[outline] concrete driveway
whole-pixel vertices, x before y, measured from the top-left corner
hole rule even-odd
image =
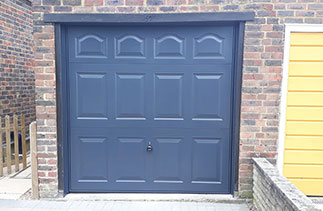
[[[58,210],[72,210],[76,211],[87,210],[96,210],[119,211],[247,211],[249,210],[246,204],[213,203],[199,202],[152,202],[142,201],[132,202],[110,201],[74,201],[76,200],[68,201],[48,201],[40,200],[36,201],[32,200],[0,200],[0,211],[8,211],[12,210],[19,211],[35,211]]]

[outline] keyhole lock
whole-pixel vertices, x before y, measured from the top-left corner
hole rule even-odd
[[[151,146],[152,143],[150,141],[148,142],[147,151],[152,151],[153,149],[152,144]]]

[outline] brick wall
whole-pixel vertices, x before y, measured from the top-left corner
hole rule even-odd
[[[28,0],[1,0],[0,3],[0,116],[3,117],[8,114],[10,115],[23,113],[26,117],[26,124],[29,124],[30,122],[35,120],[35,96],[34,73],[32,67],[33,54],[32,49],[33,42],[32,37],[32,11],[31,2]]]
[[[264,158],[254,158],[253,183],[253,200],[255,208],[259,211],[277,210],[286,211],[319,211],[320,209],[316,208],[314,203],[308,198],[288,180],[283,176],[280,175],[277,169]]]
[[[37,98],[36,102],[39,148],[40,153],[39,160],[40,192],[42,196],[55,196],[57,192],[56,137],[55,77],[54,44],[53,26],[42,22],[42,13],[143,13],[210,12],[241,11],[254,11],[256,15],[256,20],[247,23],[245,32],[243,80],[241,114],[240,154],[239,177],[239,194],[243,197],[251,197],[252,181],[252,157],[266,157],[274,164],[277,157],[277,150],[279,107],[283,51],[284,23],[322,23],[323,11],[323,4],[318,0],[33,0],[33,6],[35,25],[34,30],[36,49],[35,53]]]

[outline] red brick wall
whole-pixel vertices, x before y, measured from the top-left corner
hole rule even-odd
[[[239,181],[239,194],[243,197],[251,196],[252,176],[252,170],[251,157],[266,157],[274,164],[277,157],[277,147],[279,116],[280,93],[284,37],[284,23],[322,23],[323,11],[323,4],[318,0],[185,0],[33,0],[33,6],[35,22],[36,63],[37,111],[39,150],[39,169],[41,196],[57,196],[56,136],[55,80],[54,41],[53,26],[42,22],[42,15],[44,13],[126,13],[157,12],[161,13],[190,12],[213,12],[236,11],[254,11],[256,15],[255,21],[246,23],[244,51],[241,119]]]
[[[30,122],[35,120],[35,96],[34,73],[32,67],[33,52],[32,49],[33,42],[32,31],[32,11],[31,2],[28,0],[1,0],[0,3],[0,116],[3,117],[8,114],[11,116],[14,114],[24,114],[26,117],[26,123],[29,124]]]

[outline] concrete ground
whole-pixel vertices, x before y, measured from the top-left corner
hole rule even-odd
[[[77,211],[87,210],[88,211],[95,210],[118,211],[249,211],[248,207],[244,200],[236,199],[229,195],[195,194],[69,194],[63,198],[35,200],[16,200],[0,199],[0,211],[50,211],[57,210],[68,211],[72,210]]]
[[[51,201],[37,200],[39,201],[31,200],[0,200],[0,211],[8,211],[12,210],[19,211],[40,211],[65,210],[69,211],[94,210],[119,211],[247,211],[249,210],[246,204],[234,204],[222,203],[200,202],[169,202],[135,201],[130,202],[122,201],[77,201],[73,200],[67,201]]]
[[[316,206],[317,208],[322,210],[323,211],[323,197],[309,197]]]
[[[3,177],[0,177],[0,199],[18,199],[29,190],[31,189],[31,169],[29,166],[26,170],[10,174]],[[4,172],[6,173],[6,169],[4,169],[5,171]],[[21,170],[22,168],[22,163],[21,165]],[[14,171],[14,168],[11,169]]]
[[[187,202],[203,202],[226,203],[242,203],[246,201],[238,199],[229,194],[173,194],[151,193],[69,193],[63,198],[58,199],[61,200],[68,201],[72,200],[81,201],[85,200],[100,201],[165,201],[182,202],[186,201]]]

